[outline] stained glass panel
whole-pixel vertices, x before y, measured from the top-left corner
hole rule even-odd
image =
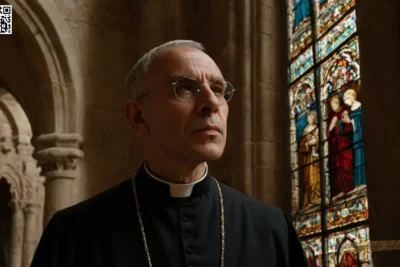
[[[298,179],[293,185],[298,187],[296,195],[297,200],[295,206],[304,211],[314,207],[320,203],[320,166],[318,150],[319,148],[319,136],[318,115],[316,109],[315,89],[314,78],[314,74],[312,71],[291,87],[289,94],[291,111],[291,139],[292,143],[291,150],[293,176]]]
[[[290,26],[292,30],[293,34],[300,30],[305,28],[306,26],[310,24],[311,19],[310,15],[311,15],[311,4],[309,0],[290,0],[291,6],[288,8],[291,8]]]
[[[311,44],[312,40],[312,33],[311,26],[309,23],[308,25],[304,27],[304,28],[293,35],[292,40],[290,43],[290,59],[294,58],[310,44]]]
[[[341,231],[328,235],[328,248],[329,266],[365,266],[372,267],[371,252],[369,241],[369,231],[368,227],[362,226],[364,227],[355,228]]]
[[[311,8],[309,0],[288,0],[288,26],[289,24],[288,33],[290,48],[290,59],[293,59],[312,42],[312,37],[311,14]]]
[[[321,232],[321,213],[320,211],[316,211],[305,215],[298,215],[295,221],[295,225],[297,232],[300,236],[303,236]]]
[[[357,31],[356,22],[355,0],[287,0],[289,11],[289,58],[290,62],[289,77],[290,128],[292,183],[292,211],[295,227],[301,239],[310,266],[345,267],[372,266],[369,246],[368,227],[355,228],[353,226],[367,223],[368,215],[368,203],[366,195],[365,168],[362,127],[362,104],[359,100],[360,88],[360,63],[357,37],[353,37]],[[315,13],[315,24],[311,23],[311,12]],[[323,242],[330,245],[323,250]]]
[[[358,38],[354,38],[346,45],[322,64],[321,69],[321,90],[320,98],[322,101],[320,108],[324,121],[322,125],[322,129],[324,138],[324,143],[327,147],[328,166],[327,167],[330,186],[328,194],[335,199],[346,198],[352,195],[365,194],[366,185],[365,174],[365,162],[364,155],[363,136],[361,124],[362,118],[362,104],[358,101],[358,97],[360,90],[360,71],[358,43]]]
[[[324,32],[341,18],[349,9],[355,5],[355,0],[315,0],[317,8],[317,13],[316,17],[318,18],[317,26],[318,30],[318,36],[321,36]]]
[[[357,99],[359,89],[357,83],[352,86],[331,96],[327,101],[330,108],[328,119],[324,127],[328,137],[325,143],[328,145],[328,166],[330,186],[330,196],[334,199],[346,198],[352,195],[362,194],[366,194],[365,162],[362,127],[362,104]]]
[[[329,32],[318,42],[317,48],[318,54],[317,53],[318,60],[320,60],[327,56],[331,52],[350,37],[357,30],[356,25],[356,15],[355,11],[353,11],[343,19]]]
[[[316,108],[316,103],[314,78],[314,74],[315,73],[311,72],[305,76],[295,84],[290,87],[289,94],[289,98],[291,114],[291,118],[296,119],[296,120],[308,110]]]
[[[335,202],[333,207],[329,208],[327,211],[327,218],[326,220],[328,229],[332,229],[347,225],[352,223],[364,221],[368,219],[368,203],[366,197],[359,197],[357,198],[353,197],[352,199],[348,199]]]
[[[320,71],[321,77],[320,82],[321,80],[321,94],[320,98],[322,101],[326,100],[329,96],[342,89],[348,84],[359,80],[360,76],[360,64],[359,53],[358,38],[353,38],[344,46],[338,52],[333,55],[321,65]],[[328,116],[328,113],[323,113],[325,120]],[[326,102],[322,105],[325,106]]]
[[[291,78],[291,82],[295,81],[298,78],[308,70],[310,69],[314,62],[313,61],[313,51],[311,47],[297,57],[293,62],[290,67]]]
[[[322,267],[323,265],[322,241],[322,237],[317,237],[313,238],[302,241],[302,243],[308,262],[310,267]]]

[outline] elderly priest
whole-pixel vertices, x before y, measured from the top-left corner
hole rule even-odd
[[[129,98],[126,105],[126,115],[133,130],[141,137],[144,146],[145,160],[135,175],[127,180],[88,200],[58,212],[52,217],[41,238],[32,263],[31,267],[131,267],[135,266],[174,267],[182,266],[211,267],[225,266],[230,267],[302,267],[308,266],[301,243],[291,223],[280,209],[260,202],[220,183],[209,174],[207,162],[220,158],[224,150],[227,133],[228,101],[232,99],[235,89],[223,76],[215,62],[205,53],[201,43],[185,40],[175,40],[149,50],[134,66],[127,79]]]

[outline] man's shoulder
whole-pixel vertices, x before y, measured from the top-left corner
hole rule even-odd
[[[64,222],[73,225],[78,223],[81,225],[88,224],[99,223],[99,220],[107,220],[107,219],[115,209],[113,209],[119,206],[124,202],[124,198],[128,197],[127,193],[130,188],[130,180],[128,179],[99,193],[94,196],[62,210],[58,211],[54,216],[61,217]]]
[[[248,216],[255,218],[257,220],[265,222],[274,222],[278,224],[284,223],[286,226],[286,216],[283,211],[283,210],[271,204],[263,202],[254,198],[235,189],[227,185],[221,184],[221,188],[227,197],[227,204],[233,208]]]

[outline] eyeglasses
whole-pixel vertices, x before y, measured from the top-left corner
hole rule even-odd
[[[173,87],[175,96],[179,99],[187,101],[191,101],[196,99],[202,90],[204,89],[203,84],[208,83],[210,88],[219,100],[229,102],[232,98],[235,90],[232,85],[228,82],[224,80],[217,80],[213,82],[203,82],[205,83],[200,82],[194,78],[188,77],[181,77],[175,81],[170,83]],[[148,92],[137,98],[141,98],[150,93]]]

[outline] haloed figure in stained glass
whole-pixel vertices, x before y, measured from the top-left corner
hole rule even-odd
[[[331,195],[334,200],[353,190],[353,152],[351,147],[353,139],[353,128],[351,123],[344,123],[343,119],[348,121],[348,116],[342,103],[341,97],[338,95],[334,95],[329,100],[330,106],[332,111],[328,121],[329,126],[327,134],[329,142],[329,159],[330,167],[331,189]]]
[[[350,112],[348,113],[348,117],[343,119],[343,122],[352,124],[353,130],[353,166],[354,170],[353,175],[353,184],[355,188],[354,190],[357,191],[366,188],[365,168],[364,147],[363,143],[362,118],[362,106],[360,102],[356,100],[357,94],[354,89],[349,89],[344,92],[343,99],[345,104],[350,108]]]
[[[316,204],[320,203],[320,167],[318,159],[319,159],[318,153],[319,143],[317,120],[317,115],[316,111],[309,111],[307,118],[307,125],[304,130],[299,145],[299,162],[300,166],[304,166],[301,172],[302,186],[303,198],[303,202],[302,209],[307,208]]]

